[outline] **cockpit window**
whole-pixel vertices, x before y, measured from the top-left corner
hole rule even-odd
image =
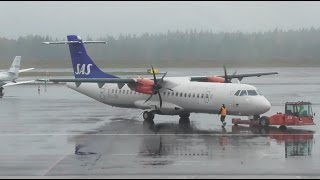
[[[258,95],[261,95],[262,97],[262,93],[258,90],[257,91]]]
[[[246,96],[247,95],[247,91],[246,90],[242,90],[240,94],[240,96]]]
[[[238,90],[234,95],[237,96],[239,96],[239,95],[241,91],[242,90]]]
[[[254,90],[247,90],[249,96],[255,96],[259,94]]]

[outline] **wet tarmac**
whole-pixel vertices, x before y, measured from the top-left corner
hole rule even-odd
[[[313,110],[316,114],[315,126],[291,127],[284,131],[277,127],[263,128],[244,126],[235,126],[231,124],[232,115],[227,117],[227,127],[223,129],[217,115],[197,114],[190,114],[190,124],[179,124],[179,117],[173,116],[156,116],[154,121],[156,125],[150,128],[143,125],[141,110],[117,108],[104,105],[72,90],[62,85],[48,85],[46,93],[41,85],[40,96],[35,85],[14,86],[5,88],[5,97],[0,100],[0,141],[1,145],[0,154],[0,176],[12,178],[16,177],[51,178],[49,177],[90,178],[112,177],[119,178],[255,178],[272,178],[276,177],[285,178],[320,178],[320,160],[319,129],[320,99],[319,95],[320,69],[312,68],[307,72],[302,69],[288,69],[275,69],[281,73],[277,78],[269,76],[249,79],[242,81],[255,85],[270,100],[272,107],[266,115],[284,111],[284,102],[289,101],[304,100],[313,102]],[[259,70],[264,72],[269,70]]]

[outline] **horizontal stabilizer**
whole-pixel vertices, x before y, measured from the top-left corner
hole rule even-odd
[[[36,80],[32,80],[28,81],[22,81],[14,83],[12,82],[6,84],[1,87],[3,87],[16,85],[30,83],[34,83],[35,81]]]
[[[28,71],[35,69],[33,68],[27,68],[29,69],[25,69],[19,70],[19,74],[20,73]]]
[[[105,41],[58,41],[54,42],[43,42],[43,44],[48,44],[46,45],[53,44],[77,44],[77,43],[81,44],[81,43],[85,44],[89,44],[98,43],[107,44],[107,42]]]

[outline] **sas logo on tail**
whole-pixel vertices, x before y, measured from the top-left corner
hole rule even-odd
[[[84,64],[80,65],[82,64],[77,64],[76,70],[75,73],[77,75],[88,75],[92,72],[91,71],[92,64],[88,64],[87,65],[85,64]]]

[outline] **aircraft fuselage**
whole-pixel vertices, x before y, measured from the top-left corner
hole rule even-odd
[[[222,104],[227,106],[229,115],[249,116],[262,114],[266,112],[270,109],[270,102],[262,95],[250,95],[240,96],[234,94],[239,90],[252,90],[257,91],[257,88],[251,85],[243,84],[223,83],[191,82],[186,78],[179,77],[177,78],[169,77],[164,80],[174,83],[174,87],[167,86],[174,91],[166,90],[161,90],[161,96],[163,101],[162,108],[159,110],[160,104],[159,98],[156,93],[149,101],[145,102],[145,100],[151,95],[136,92],[132,90],[126,85],[119,89],[117,84],[109,83],[100,88],[94,83],[83,83],[78,87],[76,87],[75,83],[67,83],[68,87],[75,90],[96,100],[111,106],[126,108],[148,109],[155,110],[159,114],[172,115],[176,115],[188,113],[199,113],[218,114]]]

